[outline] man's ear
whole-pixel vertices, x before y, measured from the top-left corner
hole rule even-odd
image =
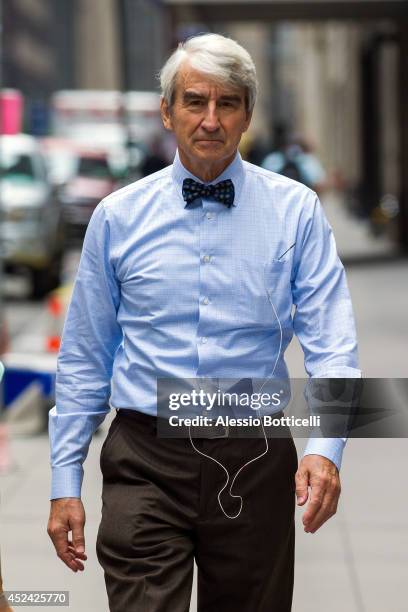
[[[161,116],[163,124],[166,130],[168,130],[172,131],[173,129],[170,109],[168,104],[164,97],[161,98],[160,108]]]

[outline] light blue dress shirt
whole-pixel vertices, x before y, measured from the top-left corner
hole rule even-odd
[[[230,177],[235,187],[235,200],[232,208],[210,199],[199,199],[187,207],[182,197],[182,182],[187,177],[199,180],[184,168],[177,154],[173,164],[108,196],[97,207],[88,226],[72,298],[65,324],[57,368],[56,405],[50,412],[50,431],[52,474],[52,498],[80,495],[84,462],[94,430],[101,424],[111,407],[133,409],[156,415],[156,382],[158,377],[269,378],[276,362],[275,377],[289,376],[283,354],[295,332],[304,350],[306,372],[313,377],[359,377],[354,319],[344,269],[337,255],[333,235],[315,193],[303,185],[243,161],[238,153],[232,163],[213,183]],[[304,454],[319,453],[340,465],[345,439],[310,439]]]

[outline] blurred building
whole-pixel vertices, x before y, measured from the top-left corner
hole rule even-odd
[[[73,25],[69,18],[70,11],[66,10],[70,4],[64,0],[58,1],[58,14],[56,9],[57,3],[52,0],[14,0],[2,2],[2,18],[3,22],[2,43],[2,86],[17,88],[23,91],[28,95],[42,96],[66,83],[72,79],[72,65],[69,60],[68,48],[72,47]]]
[[[158,90],[158,84],[157,75],[171,46],[171,34],[167,17],[162,0],[118,0],[117,5],[122,23],[121,33],[122,45],[125,89],[132,90],[143,90],[147,91]]]
[[[360,42],[360,29],[358,24],[333,22],[329,23],[293,23],[287,22],[275,28],[276,46],[279,50],[279,61],[275,69],[277,74],[276,79],[280,86],[281,95],[275,105],[276,121],[292,127],[293,132],[302,136],[316,151],[327,169],[340,171],[347,181],[355,184],[361,175],[360,152],[360,132],[359,121],[360,91],[358,49]]]
[[[362,204],[368,211],[378,204],[382,194],[390,194],[398,199],[400,190],[399,168],[398,61],[398,45],[397,30],[393,22],[383,21],[367,23],[330,21],[326,23],[314,23],[282,26],[286,31],[285,44],[292,61],[286,65],[286,80],[290,81],[290,88],[296,101],[293,120],[297,130],[317,149],[328,169],[342,176],[346,184],[358,189]],[[285,62],[280,65],[285,73]]]
[[[45,128],[47,123],[46,102],[50,93],[56,89],[73,86],[74,80],[74,68],[72,52],[74,28],[72,7],[69,0],[14,0],[2,2],[2,65],[1,86],[20,89],[26,98],[26,114],[30,128],[33,121],[38,132]]]
[[[16,88],[23,92],[26,102],[26,129],[32,131],[32,114],[37,112],[37,124],[41,108],[46,116],[46,105],[51,93],[61,89],[88,89],[111,90],[119,89],[150,90],[158,88],[156,76],[169,46],[166,36],[165,20],[166,16],[160,1],[152,0],[6,0],[2,5],[3,36],[2,41],[2,87]],[[43,129],[48,119],[44,115],[43,120]]]
[[[251,55],[256,66],[258,80],[260,85],[257,102],[255,107],[251,124],[251,134],[254,140],[266,147],[270,141],[271,118],[271,102],[273,98],[273,89],[270,80],[271,64],[270,59],[270,55],[268,51],[271,39],[270,24],[254,23],[244,24],[240,23],[228,22],[217,31],[224,31],[243,45]]]
[[[121,89],[122,75],[120,39],[120,20],[118,12],[118,2],[114,0],[71,0],[71,18],[74,24],[74,36],[75,44],[72,51],[75,77],[73,87],[77,89],[97,89],[104,90]]]
[[[330,175],[337,177],[339,183],[352,190],[361,214],[385,223],[398,213],[397,223],[389,226],[397,230],[399,243],[408,249],[408,96],[408,0],[252,0],[163,0],[171,16],[174,29],[187,30],[189,24],[204,24],[207,30],[230,33],[251,52],[257,64],[262,90],[254,121],[254,132],[271,143],[276,126],[285,126],[287,131],[305,136],[322,160]]]
[[[253,120],[252,135],[266,147],[271,147],[275,126],[285,124],[290,131],[302,134],[313,146],[330,173],[343,177],[344,183],[355,190],[363,213],[368,215],[385,200],[385,210],[400,209],[400,241],[408,246],[408,97],[406,85],[408,78],[408,0],[254,0],[250,2],[246,0],[7,0],[3,3],[3,86],[20,89],[26,97],[30,127],[39,134],[46,123],[46,103],[51,92],[60,89],[102,89],[148,90],[157,89],[157,74],[168,52],[180,40],[192,34],[205,31],[225,32],[238,40],[250,51],[256,62],[261,88]]]

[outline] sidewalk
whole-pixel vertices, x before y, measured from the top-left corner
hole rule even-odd
[[[327,193],[322,196],[321,201],[326,215],[334,231],[338,251],[342,259],[348,260],[353,259],[385,256],[390,255],[394,249],[390,244],[389,238],[385,235],[374,237],[370,231],[368,221],[365,219],[354,216],[345,207],[341,194],[333,191]]]

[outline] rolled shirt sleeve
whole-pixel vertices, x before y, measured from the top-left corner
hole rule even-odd
[[[294,272],[292,284],[293,299],[296,309],[293,322],[295,331],[304,352],[305,368],[308,375],[314,378],[361,378],[361,372],[358,366],[357,341],[353,311],[344,268],[338,256],[333,233],[324,213],[321,205],[316,195],[311,210],[306,210],[300,222],[296,246]],[[322,438],[310,437],[303,455],[317,454],[327,457],[340,469],[346,438]]]
[[[110,223],[102,201],[95,210],[87,229],[75,284],[64,327],[57,368],[56,385],[56,406],[49,412],[49,427],[52,475],[51,499],[62,497],[80,497],[83,474],[83,463],[86,457],[92,436],[109,411],[110,388],[114,356],[122,340],[122,331],[117,321],[117,315],[120,299],[120,286],[115,276],[114,264],[110,255]]]

